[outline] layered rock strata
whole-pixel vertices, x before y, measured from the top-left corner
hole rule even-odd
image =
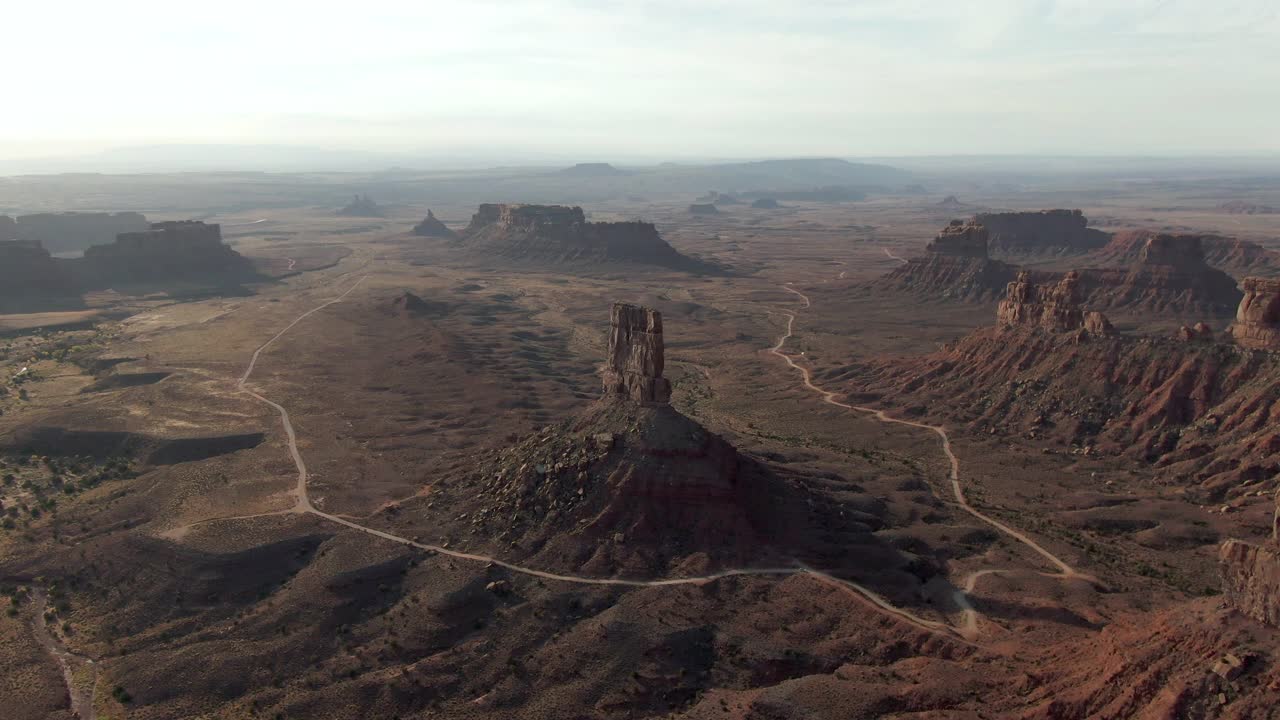
[[[1054,209],[1031,212],[979,213],[971,221],[987,227],[991,252],[998,256],[1030,256],[1080,254],[1103,247],[1110,237],[1104,232],[1088,227],[1088,220],[1080,210]]]
[[[663,377],[664,355],[661,313],[653,309],[617,302],[612,308],[611,325],[605,369],[603,375],[603,388],[606,397],[620,396],[636,402],[660,404],[668,404],[670,397],[670,382]]]

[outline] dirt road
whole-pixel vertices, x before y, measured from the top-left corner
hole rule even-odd
[[[701,576],[659,579],[602,578],[554,573],[518,565],[490,556],[453,550],[437,545],[422,543],[369,527],[315,508],[309,498],[307,483],[308,471],[297,445],[296,433],[286,408],[247,387],[248,382],[257,365],[262,352],[308,317],[348,297],[368,276],[363,276],[343,293],[302,314],[255,350],[245,371],[237,383],[237,389],[274,409],[279,416],[290,454],[297,470],[294,512],[311,514],[329,521],[375,537],[462,560],[499,566],[513,572],[543,579],[586,585],[639,587],[666,587],[684,585],[700,585],[730,577],[808,575],[827,585],[849,592],[875,607],[928,631],[966,638],[965,634],[943,623],[921,617],[894,605],[870,589],[852,581],[841,579],[821,571],[802,566],[771,568],[736,568]],[[263,513],[263,517],[280,513]]]
[[[814,383],[809,369],[796,363],[792,356],[782,351],[786,341],[792,337],[796,318],[794,313],[784,312],[788,319],[786,331],[769,351],[800,373],[804,387],[822,396],[822,401],[837,407],[871,415],[882,422],[907,426],[930,431],[940,439],[942,449],[950,465],[949,478],[955,501],[964,511],[1034,551],[1058,569],[1057,573],[1044,575],[1066,579],[1082,579],[1096,586],[1101,584],[1093,576],[1079,572],[1024,533],[981,512],[969,503],[960,480],[960,463],[952,449],[950,437],[943,427],[920,422],[895,418],[876,408],[849,404],[837,400],[838,394],[824,389]],[[969,601],[966,593],[972,592],[979,578],[1004,572],[996,569],[985,569],[971,573],[963,583],[964,589],[954,591],[953,600],[962,611],[962,624],[959,632],[968,639],[977,636],[977,613]],[[813,305],[807,295],[788,286],[782,288],[800,297],[807,309]]]

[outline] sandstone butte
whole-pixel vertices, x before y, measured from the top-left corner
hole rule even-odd
[[[924,257],[914,257],[882,278],[877,284],[891,289],[902,290],[927,296],[939,296],[968,300],[989,300],[997,298],[1015,276],[1015,268],[988,256],[988,233],[984,226],[973,221],[952,220],[929,244]]]
[[[426,218],[412,228],[413,234],[426,237],[436,237],[451,238],[456,237],[456,233],[433,215],[433,211],[429,209]]]
[[[606,396],[620,395],[636,402],[665,404],[669,401],[671,388],[668,380],[663,377],[664,363],[663,331],[661,313],[649,308],[616,302],[612,309],[608,351],[603,378],[603,388]]]
[[[1245,294],[1237,310],[1235,323],[1231,326],[1230,333],[1240,347],[1254,349],[1280,350],[1280,279],[1250,277],[1241,282]]]

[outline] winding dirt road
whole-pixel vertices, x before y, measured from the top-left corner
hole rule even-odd
[[[792,356],[782,351],[786,341],[792,337],[796,314],[784,311],[788,319],[786,331],[769,351],[801,374],[803,386],[822,396],[823,402],[845,409],[871,415],[881,422],[906,426],[930,431],[940,439],[941,447],[949,462],[949,478],[955,501],[964,511],[1031,549],[1058,569],[1057,573],[1042,573],[1048,576],[1066,579],[1081,579],[1097,586],[1100,582],[1090,575],[1079,572],[1024,533],[981,512],[969,503],[960,481],[960,463],[952,449],[949,435],[943,427],[920,422],[895,418],[876,408],[847,404],[836,399],[840,394],[823,389],[814,383],[809,369],[795,362]],[[966,637],[977,636],[977,614],[965,594],[972,592],[979,578],[1005,571],[994,569],[983,569],[970,574],[963,584],[963,590],[957,589],[953,594],[953,600],[962,610],[963,620],[960,632]],[[799,297],[807,308],[812,306],[810,297],[786,285],[782,288]]]
[[[513,572],[543,579],[585,585],[640,587],[667,587],[685,585],[701,585],[731,577],[808,575],[825,584],[847,592],[883,611],[925,630],[969,641],[973,635],[940,622],[921,617],[896,606],[865,586],[799,564],[792,567],[727,569],[710,575],[660,579],[640,579],[590,577],[555,573],[518,565],[490,556],[453,550],[437,545],[422,543],[357,523],[348,519],[318,510],[310,501],[307,484],[308,471],[297,445],[297,436],[286,408],[249,388],[247,384],[258,363],[261,353],[309,316],[345,299],[366,279],[367,275],[361,277],[340,295],[304,313],[255,350],[246,369],[237,383],[237,389],[274,409],[279,416],[297,472],[294,507],[290,510],[264,513],[245,517],[260,517],[289,513],[307,513],[374,537],[457,559],[498,566]]]
[[[891,259],[903,264],[907,264],[909,261],[895,254],[891,251],[886,248],[881,248],[885,255]]]

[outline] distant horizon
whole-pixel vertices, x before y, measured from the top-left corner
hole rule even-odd
[[[59,4],[19,3],[5,12],[11,32],[0,49],[13,111],[0,114],[0,162],[89,154],[142,145],[296,145],[435,156],[478,154],[598,158],[623,150],[636,158],[911,157],[961,155],[1070,156],[1248,156],[1280,152],[1280,98],[1268,89],[1280,86],[1280,8],[1268,0],[1048,0],[1034,3],[987,0],[955,4],[908,0],[722,0],[583,3],[579,0],[477,0],[449,5],[391,0],[360,6],[319,7],[294,0],[230,0],[200,12],[158,0],[129,0],[112,4],[72,0]]]
[[[278,143],[175,143],[112,146],[96,152],[0,158],[0,176],[91,173],[110,174],[143,174],[161,172],[380,172],[392,170],[431,172],[561,168],[586,163],[604,163],[620,167],[655,168],[665,164],[698,166],[787,160],[838,160],[864,164],[925,163],[953,164],[1052,161],[1084,164],[1147,163],[1182,163],[1210,166],[1233,165],[1251,166],[1275,164],[1275,170],[1280,172],[1280,152],[1226,153],[935,153],[884,155],[797,154],[793,155],[642,155],[623,152],[594,154],[586,157],[567,152],[512,149],[506,151],[435,153],[419,150],[369,150],[347,147]]]

